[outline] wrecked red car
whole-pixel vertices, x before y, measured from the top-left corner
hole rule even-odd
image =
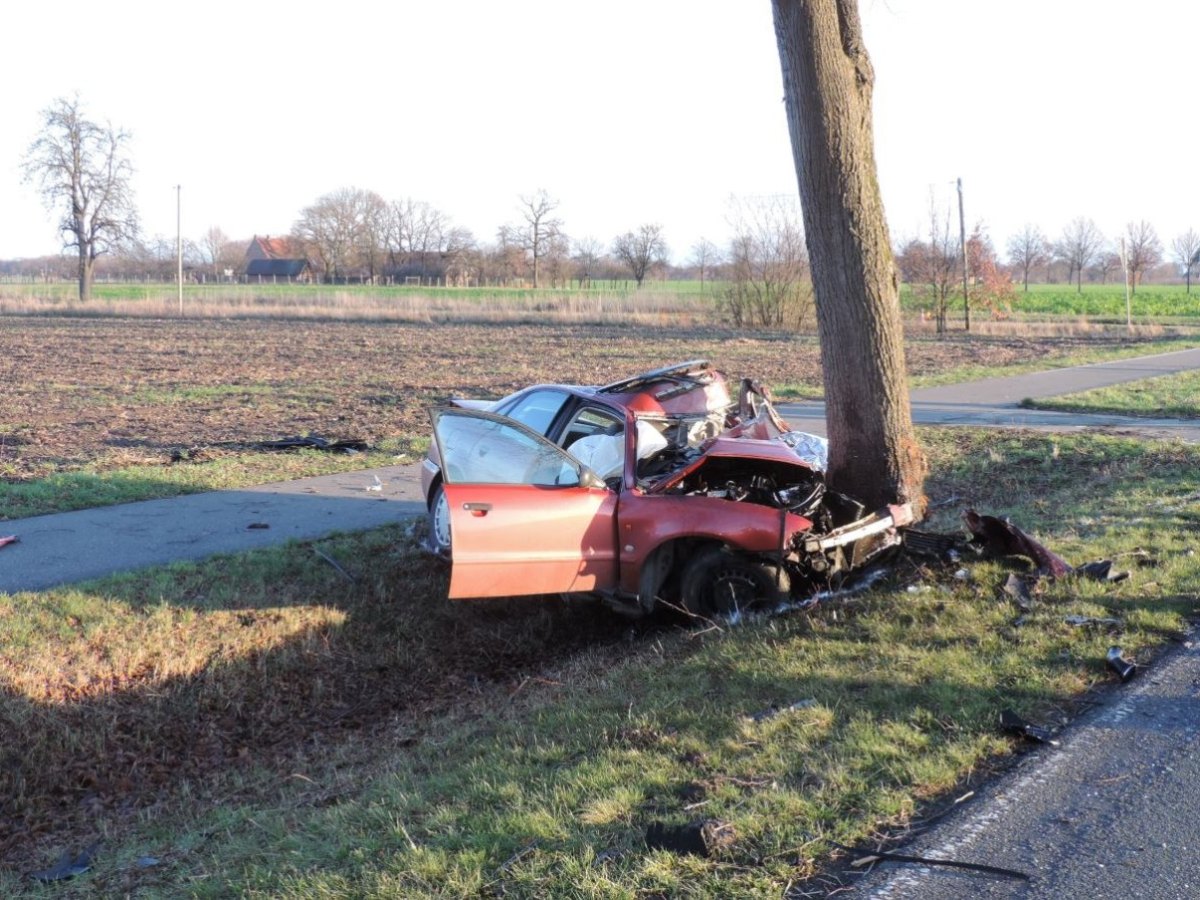
[[[703,615],[728,613],[757,602],[801,598],[900,542],[897,530],[913,519],[908,506],[894,506],[868,513],[859,502],[825,487],[820,439],[791,430],[775,410],[765,389],[746,378],[734,398],[727,378],[703,359],[659,369],[603,386],[536,385],[494,402],[458,400],[431,411],[435,436],[421,475],[429,512],[429,547],[451,561],[450,598],[469,598],[586,592],[629,615],[646,614],[661,602]]]

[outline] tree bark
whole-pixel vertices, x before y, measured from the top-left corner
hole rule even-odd
[[[924,456],[913,433],[906,372],[897,274],[876,175],[871,112],[873,71],[863,42],[856,0],[772,0],[782,70],[786,108],[815,290],[830,447],[829,480],[832,486],[873,506],[896,502],[912,502],[919,517],[924,510],[923,482],[926,470]]]

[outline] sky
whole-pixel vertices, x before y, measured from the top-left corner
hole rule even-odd
[[[339,187],[357,187],[428,202],[488,243],[502,224],[518,221],[520,197],[543,189],[560,203],[556,213],[570,236],[608,242],[643,223],[659,223],[678,263],[702,237],[720,245],[728,238],[731,200],[797,193],[769,0],[609,0],[602,4],[551,0],[393,0],[389,3],[269,4],[212,0],[171,4],[51,0],[6,8],[0,68],[0,260],[59,252],[55,220],[21,176],[20,162],[52,100],[78,94],[90,116],[129,130],[142,232],[174,238],[179,190],[184,238],[198,239],[212,225],[237,238],[288,232],[303,207]],[[1054,239],[1074,217],[1090,217],[1110,237],[1141,218],[1153,223],[1164,244],[1200,220],[1197,207],[1194,44],[1200,35],[1200,5],[1172,0],[992,0],[860,0],[866,43],[876,69],[875,135],[880,184],[894,242],[918,235],[927,227],[931,206],[957,215],[954,179],[962,178],[968,227],[981,222],[1001,251],[1010,235],[1032,222]]]

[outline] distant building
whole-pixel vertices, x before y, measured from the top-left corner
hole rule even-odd
[[[248,281],[262,281],[268,279],[272,281],[308,282],[312,281],[312,271],[308,260],[289,238],[264,236],[260,237],[255,235],[246,250],[244,273]]]

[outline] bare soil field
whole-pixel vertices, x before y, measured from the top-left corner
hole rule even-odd
[[[32,480],[86,466],[97,472],[134,464],[179,464],[237,452],[241,443],[314,433],[329,439],[361,439],[375,446],[385,440],[400,448],[428,434],[424,408],[450,395],[498,396],[535,382],[604,383],[646,368],[704,356],[732,375],[753,375],[768,385],[820,385],[819,350],[812,336],[736,333],[710,328],[503,324],[412,324],[271,319],[214,320],[6,316],[0,319],[0,376],[6,392],[0,408],[0,476],[10,482]],[[1023,338],[953,337],[947,339],[911,338],[907,348],[910,371],[915,376],[939,374],[969,366],[999,367],[1037,360],[1048,364],[1078,350],[1127,346],[1130,340],[1111,336]]]

